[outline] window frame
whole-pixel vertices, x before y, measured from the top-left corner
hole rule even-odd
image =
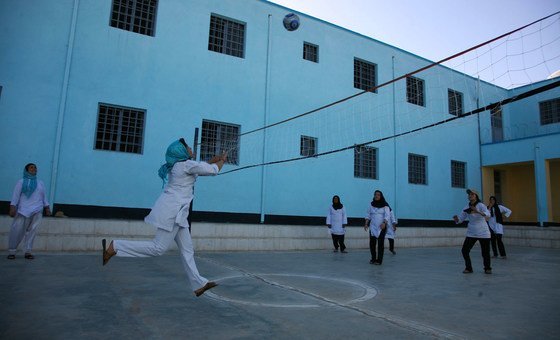
[[[210,18],[208,38],[208,50],[217,53],[224,54],[243,59],[245,59],[246,41],[246,28],[247,24],[244,22],[223,16],[215,13],[211,13]],[[240,45],[242,48],[234,48],[233,44]],[[239,34],[234,34],[236,29],[241,33]],[[238,38],[239,40],[235,42],[234,37]],[[221,24],[223,27],[219,29]]]
[[[539,102],[539,112],[540,124],[541,126],[555,124],[560,123],[560,98],[555,98],[553,99],[547,100]],[[550,104],[549,112],[543,112],[543,106],[547,105]]]
[[[315,137],[308,136],[304,135],[300,135],[300,156],[307,157],[317,157],[318,151],[318,139]],[[311,146],[309,144],[310,142]],[[311,153],[308,152],[311,151]]]
[[[112,0],[109,22],[109,26],[131,32],[143,35],[154,37],[155,35],[158,7],[158,0]],[[140,25],[144,20],[148,25]],[[129,7],[126,3],[131,2]],[[147,17],[143,18],[145,12]],[[119,11],[115,11],[117,7]],[[140,11],[140,15],[138,15],[139,9]]]
[[[451,89],[448,88],[448,104],[449,114],[456,116],[461,116],[464,112],[464,106],[463,93],[455,90]],[[460,98],[457,101],[456,98]],[[454,103],[454,105],[451,104]]]
[[[406,92],[407,102],[416,105],[424,107],[426,106],[425,82],[423,79],[411,76],[406,77]],[[421,95],[417,94],[421,91]],[[421,84],[421,86],[418,85]]]
[[[428,160],[427,156],[412,153],[408,153],[408,183],[411,184],[427,185],[427,160]],[[420,160],[422,160],[422,164],[416,164]]]
[[[355,57],[354,58],[354,88],[366,91],[373,93],[377,93],[377,89],[370,91],[373,88],[377,87],[378,69],[378,65],[372,62],[368,61]],[[367,73],[365,69],[370,66],[372,70],[372,74],[368,74],[373,79],[368,79],[363,75]],[[368,86],[369,82],[373,85]]]
[[[311,43],[307,42],[304,41],[303,46],[303,59],[306,60],[316,63],[319,63],[319,46]],[[309,52],[306,48],[307,46],[308,50],[310,47],[313,51]]]
[[[143,109],[129,107],[105,103],[98,102],[96,126],[93,149],[103,151],[111,151],[138,154],[143,154],[143,148],[147,111]],[[132,116],[124,117],[125,111],[135,112],[136,114],[134,127],[129,124],[125,126],[125,119],[132,120]],[[139,139],[132,142],[122,141],[124,134],[128,137]],[[104,120],[102,122],[102,108],[106,108]],[[107,111],[112,110],[117,111],[117,114],[110,115]],[[100,131],[101,124],[103,124],[104,129]],[[127,131],[130,128],[137,131]],[[141,126],[137,125],[139,120]],[[99,138],[101,134],[104,138]]]
[[[378,148],[367,146],[356,146],[354,149],[354,177],[357,178],[378,180]],[[370,159],[364,159],[367,155]],[[368,171],[369,168],[372,171]]]
[[[460,188],[465,189],[466,187],[466,166],[467,166],[466,162],[459,161],[455,160],[451,160],[451,187],[456,188]]]
[[[239,165],[240,151],[239,138],[241,131],[241,125],[223,122],[203,119],[201,126],[200,158],[201,161],[209,161],[213,156],[221,154],[225,151],[228,151],[226,164]],[[227,140],[229,134],[233,134],[226,130],[229,129],[236,129],[237,136],[235,136],[237,140],[233,146],[236,148],[229,149],[222,147],[223,139]],[[214,142],[210,141],[211,145],[208,145],[209,142],[205,140],[210,138],[208,135],[208,126],[213,126],[216,128],[211,131],[215,134]],[[226,131],[218,131],[218,129],[223,129],[225,127]],[[207,125],[205,129],[205,124]]]

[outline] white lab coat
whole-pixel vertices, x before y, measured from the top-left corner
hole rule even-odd
[[[503,225],[497,222],[495,216],[491,216],[489,220],[488,219],[488,224],[493,231],[497,234],[503,234]],[[511,215],[512,211],[506,207],[502,205],[498,205],[498,207],[503,216],[508,217]]]
[[[457,215],[459,220],[457,224],[461,223],[466,220],[469,220],[468,224],[466,236],[476,238],[491,238],[490,232],[485,217],[490,217],[490,213],[486,206],[480,202],[476,206],[477,210],[485,215],[483,216],[478,213],[467,214],[464,210],[468,209],[469,205],[465,206],[461,212],[461,213]]]
[[[370,235],[372,236],[379,237],[381,233],[380,225],[385,222],[389,222],[391,220],[389,207],[386,206],[381,208],[377,208],[369,205],[367,210],[365,219],[370,221],[369,227]],[[388,227],[388,223],[386,223],[386,228]]]
[[[390,213],[390,220],[388,225],[387,226],[386,238],[393,239],[395,238],[396,232],[394,228],[394,225],[398,223],[394,213],[394,210],[391,210]]]
[[[189,207],[192,200],[194,198],[193,191],[194,184],[198,176],[218,175],[219,169],[216,164],[209,164],[205,162],[198,162],[190,160],[176,163],[167,176],[169,180],[165,187],[163,192],[156,201],[149,215],[145,217],[145,222],[163,230],[172,231],[175,224],[183,228],[189,226],[187,219],[189,212]]]
[[[345,228],[342,226],[347,224],[347,218],[344,206],[340,209],[335,209],[331,206],[329,209],[326,219],[326,224],[331,225],[330,230],[331,234],[338,235],[345,235]]]
[[[10,204],[17,207],[17,213],[22,215],[26,217],[29,217],[37,213],[42,211],[45,207],[49,206],[46,195],[44,183],[40,180],[37,180],[37,186],[33,193],[28,197],[24,194],[22,192],[23,179],[19,179],[15,186]]]

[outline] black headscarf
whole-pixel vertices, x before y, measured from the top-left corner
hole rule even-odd
[[[337,210],[343,208],[343,206],[341,202],[340,201],[340,197],[336,195],[334,196],[333,196],[332,200],[333,204],[332,205],[333,209]],[[336,198],[338,198],[338,203],[335,203],[334,200]]]
[[[490,209],[491,217],[494,217],[495,215],[496,221],[497,223],[501,224],[503,223],[503,219],[502,214],[499,208],[499,205],[497,201],[495,196],[490,196],[490,199],[494,199],[494,204],[493,206],[489,205],[488,207],[489,211]]]
[[[383,194],[381,191],[377,190],[374,193],[374,198],[371,203],[372,206],[377,208],[381,208],[387,206],[389,206],[385,199]],[[379,192],[380,194],[380,199],[379,201],[375,201],[375,193],[376,193]]]

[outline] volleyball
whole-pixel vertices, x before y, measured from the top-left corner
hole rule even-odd
[[[297,30],[300,24],[299,18],[296,14],[292,13],[289,13],[284,17],[283,22],[284,27],[289,31],[293,31]]]

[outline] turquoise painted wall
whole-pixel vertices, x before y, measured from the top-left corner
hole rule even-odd
[[[151,37],[109,27],[111,0],[69,0],[50,2],[9,0],[0,2],[0,84],[4,88],[0,99],[1,137],[0,200],[7,201],[25,163],[32,161],[38,164],[40,173],[56,203],[121,207],[150,208],[160,192],[162,184],[156,173],[164,158],[164,151],[169,142],[180,137],[192,142],[194,128],[202,126],[202,120],[211,120],[240,125],[242,133],[296,115],[361,92],[353,87],[354,57],[377,64],[377,84],[383,83],[431,63],[424,58],[300,13],[302,24],[297,31],[287,32],[280,22],[289,9],[259,0],[161,1],[158,8],[155,36]],[[294,162],[253,168],[212,178],[200,178],[196,188],[195,210],[260,214],[263,201],[265,214],[316,216],[324,215],[333,195],[339,194],[351,217],[362,217],[375,189],[382,190],[400,218],[448,220],[467,200],[464,190],[451,187],[450,160],[467,162],[467,187],[481,188],[479,126],[484,130],[490,118],[483,114],[480,118],[470,117],[402,137],[372,144],[378,151],[378,176],[377,180],[354,178],[354,150]],[[384,137],[450,118],[447,105],[447,88],[464,93],[464,112],[506,97],[508,91],[443,67],[437,67],[415,76],[425,81],[425,107],[406,103],[406,85],[404,81],[378,89],[377,93],[367,93],[325,112],[267,130],[265,161],[299,156],[299,135],[318,137],[318,152],[330,151],[334,145],[352,144]],[[95,150],[94,145],[98,103],[126,106],[147,110],[142,155]],[[245,58],[239,58],[208,51],[208,32],[211,13],[246,23]],[[240,166],[262,161],[263,131],[247,136],[240,149]],[[408,152],[427,156],[427,185],[408,184]],[[319,45],[319,63],[302,60],[303,41]],[[57,128],[61,128],[60,157],[55,164]],[[69,71],[66,84],[64,79],[66,65]],[[237,168],[226,164],[225,171]],[[74,5],[78,5],[73,24]]]

